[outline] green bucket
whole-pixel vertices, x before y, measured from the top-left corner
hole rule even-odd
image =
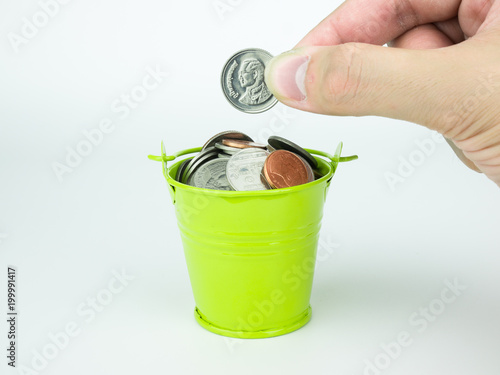
[[[339,162],[353,160],[358,157],[340,157],[342,142],[333,156],[325,152],[307,149],[319,162],[318,170],[322,177],[310,183],[289,188],[258,191],[223,191],[197,188],[176,181],[175,176],[181,160],[168,167],[167,162],[192,153],[199,152],[202,148],[194,148],[180,151],[171,156],[166,156],[162,142],[162,156],[148,156],[153,160],[162,161],[164,175],[174,204],[196,307],[195,318],[200,325],[210,331],[225,336],[241,338],[265,338],[289,333],[305,325],[311,318],[310,300],[318,241],[324,204],[331,181]]]

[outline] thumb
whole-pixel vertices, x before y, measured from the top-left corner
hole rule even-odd
[[[374,115],[394,118],[418,123],[435,129],[440,121],[435,121],[445,115],[445,109],[439,105],[451,94],[446,82],[454,82],[456,79],[447,79],[451,69],[448,64],[450,57],[446,49],[421,50],[398,49],[358,43],[347,43],[335,46],[312,46],[299,48],[274,57],[269,63],[265,71],[266,84],[277,99],[289,106],[306,111],[330,115]]]

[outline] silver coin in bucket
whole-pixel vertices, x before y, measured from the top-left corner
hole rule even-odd
[[[264,150],[256,148],[246,148],[237,153],[230,158],[227,165],[227,179],[234,190],[242,191],[259,190],[267,190],[268,188],[261,180],[261,174],[263,166],[268,155],[268,152]]]
[[[217,158],[209,161],[199,167],[190,177],[188,181],[188,185],[206,189],[225,190],[233,190],[228,181],[226,175],[226,168],[229,158]]]

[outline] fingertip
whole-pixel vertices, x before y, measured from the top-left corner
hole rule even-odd
[[[289,103],[292,102],[303,102],[307,99],[307,95],[305,85],[305,80],[310,59],[310,56],[301,50],[291,50],[274,57],[269,63],[265,71],[265,80],[267,85],[270,90],[278,100]]]

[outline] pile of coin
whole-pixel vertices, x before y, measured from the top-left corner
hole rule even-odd
[[[256,143],[247,135],[237,131],[230,130],[215,135],[206,142],[199,153],[193,158],[184,160],[177,169],[176,180],[191,186],[208,189],[245,191],[284,188],[312,182],[318,176],[322,176],[317,172],[318,165],[317,160],[308,152],[296,144],[284,138],[276,136],[269,137],[267,145]]]

